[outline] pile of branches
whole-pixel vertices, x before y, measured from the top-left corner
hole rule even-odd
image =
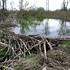
[[[17,35],[12,32],[7,31],[3,30],[5,31],[0,31],[0,62],[5,62],[3,61],[8,60],[14,58],[15,58],[21,55],[26,56],[26,54],[32,55],[30,54],[34,52],[31,51],[41,52],[45,53],[46,56],[46,50],[50,49],[51,51],[53,49],[52,46],[48,40],[49,39],[39,36],[41,37],[35,36],[31,37],[33,36],[31,36]]]
[[[18,35],[14,33],[13,32],[5,31],[4,29],[3,31],[0,31],[0,69],[3,70],[1,69],[3,67],[5,68],[5,65],[10,65],[11,64],[12,65],[12,63],[15,63],[16,64],[16,63],[19,64],[21,62],[22,65],[22,61],[24,61],[24,59],[22,60],[22,57],[26,57],[27,55],[30,55],[31,56],[32,54],[40,54],[40,57],[37,57],[37,55],[36,55],[36,59],[35,60],[37,60],[37,58],[38,58],[38,60],[40,61],[39,59],[41,57],[41,59],[45,60],[43,62],[46,62],[46,65],[48,63],[49,60],[48,59],[49,57],[51,57],[51,58],[53,57],[54,58],[56,56],[55,53],[57,53],[58,52],[59,53],[59,51],[56,52],[54,52],[54,54],[51,53],[50,55],[48,55],[48,50],[50,50],[53,51],[55,45],[56,48],[57,46],[61,42],[61,40],[58,41],[57,39],[51,39],[47,37],[44,37],[44,36],[38,36],[38,35],[37,36],[35,35],[35,36],[25,36],[25,35]],[[56,58],[57,60],[63,60],[64,57],[65,55],[62,57],[62,55],[60,56],[61,52],[60,52],[60,54],[57,55],[58,56],[59,55],[60,56],[60,59],[58,57]],[[52,56],[53,54],[54,56]],[[43,64],[41,63],[41,64]],[[51,55],[51,56],[50,56]],[[49,57],[48,57],[49,56]],[[31,60],[30,60],[31,61]],[[24,63],[24,62],[23,62]],[[50,62],[49,62],[50,63]],[[33,65],[33,64],[32,65]]]

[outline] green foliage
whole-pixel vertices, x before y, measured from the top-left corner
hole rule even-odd
[[[45,18],[50,18],[59,19],[66,20],[70,20],[70,10],[65,11],[63,10],[50,11],[46,11],[42,8],[38,8],[37,10],[22,10],[17,12],[17,18],[23,19],[27,19],[28,21],[29,18],[33,18],[39,20],[43,20]]]
[[[70,40],[65,40],[67,41],[63,41],[63,43],[58,46],[60,47],[70,47]]]
[[[23,30],[25,29],[23,28],[28,29],[28,26],[34,26],[34,28],[36,24],[39,24],[39,22],[37,22],[37,20],[42,21],[44,17],[45,18],[46,17],[45,13],[46,13],[44,9],[43,8],[39,8],[36,10],[21,10],[17,12],[17,19],[18,23],[22,26]]]
[[[5,59],[9,60],[12,55],[12,53],[10,52],[12,52],[10,48],[10,51],[7,47],[5,48],[0,49],[0,62],[5,61]]]
[[[67,40],[63,42],[63,43],[58,46],[58,48],[59,48],[64,51],[65,51],[70,54],[70,40]]]
[[[2,48],[4,49],[0,49],[0,58],[4,57],[7,50],[7,48]]]
[[[35,27],[36,25],[40,24],[40,21],[35,20],[37,19],[31,18],[26,18],[28,19],[21,18],[20,20],[20,18],[16,21],[19,21],[17,22],[21,25],[23,32],[25,28],[27,31],[29,28],[29,26]]]
[[[46,17],[45,13],[46,13],[44,9],[40,8],[36,10],[27,10],[29,11],[25,10],[22,10],[17,12],[17,16],[18,18],[29,19],[29,18],[40,19],[41,20]]]
[[[66,40],[68,41],[64,41],[64,44],[68,46],[70,46],[70,40]]]

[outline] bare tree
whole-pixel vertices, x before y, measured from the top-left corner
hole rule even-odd
[[[2,8],[4,11],[4,4],[5,0],[2,0],[2,5],[3,3]]]
[[[19,0],[19,6],[20,10],[23,9],[23,0]]]
[[[7,7],[7,0],[5,0],[5,10]]]
[[[12,11],[14,9],[13,4],[14,6],[14,2],[12,0],[10,3]]]
[[[6,9],[6,1],[8,0],[2,0],[2,8],[3,10]]]
[[[24,9],[28,9],[29,3],[28,1],[20,0],[19,1],[19,8],[20,10]]]
[[[69,3],[70,1],[70,0],[63,0],[62,9],[66,11]]]
[[[46,0],[46,10],[50,11],[49,10],[49,0]]]
[[[1,0],[0,2],[0,10],[1,8]]]

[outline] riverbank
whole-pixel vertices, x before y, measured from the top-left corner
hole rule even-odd
[[[2,18],[6,19],[6,17],[7,17],[12,13],[16,14],[17,16],[17,18],[22,19],[20,18],[24,19],[23,18],[27,20],[30,18],[32,19],[43,20],[44,18],[53,19],[58,19],[70,21],[70,10],[65,11],[61,10],[51,11],[46,11],[43,9],[39,9],[35,10],[24,10],[16,11],[18,10],[14,11],[10,11],[6,10],[2,12],[2,10],[0,10],[0,20],[4,19]]]
[[[56,19],[60,19],[66,21],[70,21],[70,11],[54,11],[50,12],[50,11],[46,13],[47,18]]]
[[[40,20],[45,19],[43,18],[54,19],[59,19],[63,20],[70,21],[70,11],[58,11],[60,10],[56,11],[50,11],[38,10],[34,11],[36,10],[31,10],[27,11],[23,10],[22,11],[18,11],[17,14],[17,16],[20,20],[20,18],[24,19],[22,18],[27,19],[31,18],[35,19],[33,18]]]

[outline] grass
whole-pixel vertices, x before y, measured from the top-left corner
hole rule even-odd
[[[61,44],[59,44],[63,47],[70,47],[70,40],[67,40],[65,41]]]
[[[70,53],[70,40],[66,40],[68,41],[65,41],[61,44],[59,44],[58,48],[68,53],[69,55]]]

